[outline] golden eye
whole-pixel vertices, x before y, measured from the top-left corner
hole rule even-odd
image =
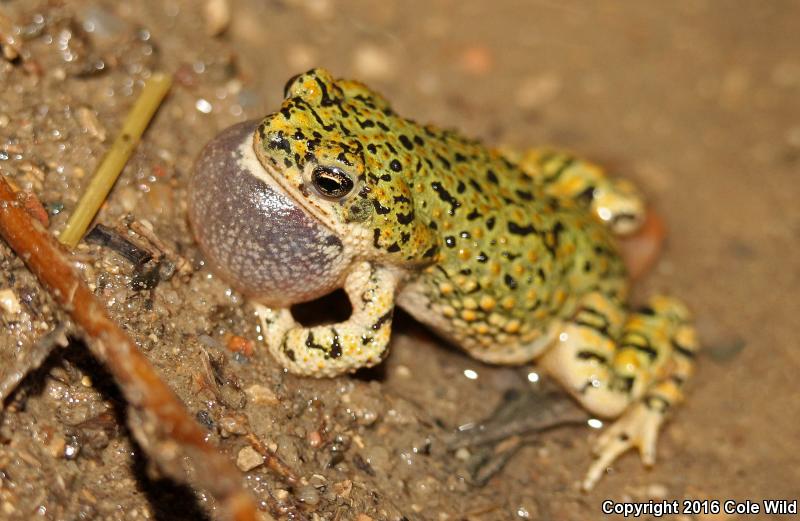
[[[334,199],[340,199],[350,193],[354,187],[354,182],[350,176],[340,169],[335,167],[318,166],[313,170],[311,178],[313,185],[320,194],[326,197]]]

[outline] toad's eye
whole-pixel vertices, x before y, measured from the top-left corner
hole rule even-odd
[[[350,176],[340,169],[335,167],[318,166],[313,170],[311,178],[313,185],[320,194],[331,199],[339,199],[349,194],[354,189],[354,182]]]

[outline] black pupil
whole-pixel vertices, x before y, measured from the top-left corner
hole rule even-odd
[[[342,197],[350,192],[353,187],[353,182],[348,175],[336,168],[324,167],[318,167],[313,171],[312,180],[316,188],[324,195],[330,197]]]

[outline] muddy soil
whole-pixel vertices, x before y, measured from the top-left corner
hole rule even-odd
[[[127,236],[138,222],[190,263],[192,271],[158,279],[108,247],[82,242],[75,254],[85,277],[223,451],[241,465],[243,480],[265,509],[295,505],[306,519],[367,520],[619,519],[601,514],[602,500],[799,498],[800,494],[800,385],[800,345],[794,332],[800,286],[800,103],[800,4],[791,1],[741,2],[678,0],[671,2],[424,1],[244,0],[214,1],[166,0],[133,2],[12,0],[0,3],[0,33],[13,36],[0,61],[0,169],[18,188],[35,193],[49,215],[49,229],[60,233],[87,179],[101,159],[146,78],[155,70],[174,72],[175,84],[96,220]],[[486,366],[447,346],[405,316],[395,325],[391,356],[380,368],[350,377],[317,381],[285,375],[260,345],[252,307],[205,268],[186,222],[186,187],[193,159],[205,142],[227,125],[273,111],[288,77],[316,65],[362,80],[384,93],[404,116],[459,128],[494,145],[558,144],[597,160],[641,186],[670,229],[663,260],[636,290],[636,299],[658,290],[680,295],[695,311],[704,349],[686,402],[662,433],[657,466],[647,471],[632,453],[621,459],[590,494],[578,489],[596,432],[584,426],[550,430],[530,439],[484,487],[470,483],[469,466],[478,449],[445,450],[452,431],[488,416],[509,392],[545,395],[550,385],[533,367],[501,368]],[[212,519],[216,506],[209,496],[160,477],[126,429],[125,404],[107,371],[88,356],[77,336],[26,377],[6,402],[0,426],[0,519]],[[3,376],[23,368],[30,346],[66,320],[7,247],[0,243],[0,362]],[[247,432],[272,448],[305,479],[293,489],[248,453]],[[680,514],[663,519],[749,519],[753,516]]]

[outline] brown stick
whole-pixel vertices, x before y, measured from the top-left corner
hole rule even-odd
[[[4,177],[0,174],[0,234],[54,298],[83,330],[90,350],[111,371],[129,404],[137,414],[131,416],[131,427],[142,445],[165,472],[177,479],[188,481],[180,461],[186,456],[194,467],[195,485],[206,490],[219,500],[227,517],[239,521],[255,521],[257,513],[253,498],[244,490],[240,473],[217,449],[205,441],[205,433],[186,410],[182,403],[137,349],[134,343],[112,319],[71,264],[69,256],[41,224],[30,217]]]

